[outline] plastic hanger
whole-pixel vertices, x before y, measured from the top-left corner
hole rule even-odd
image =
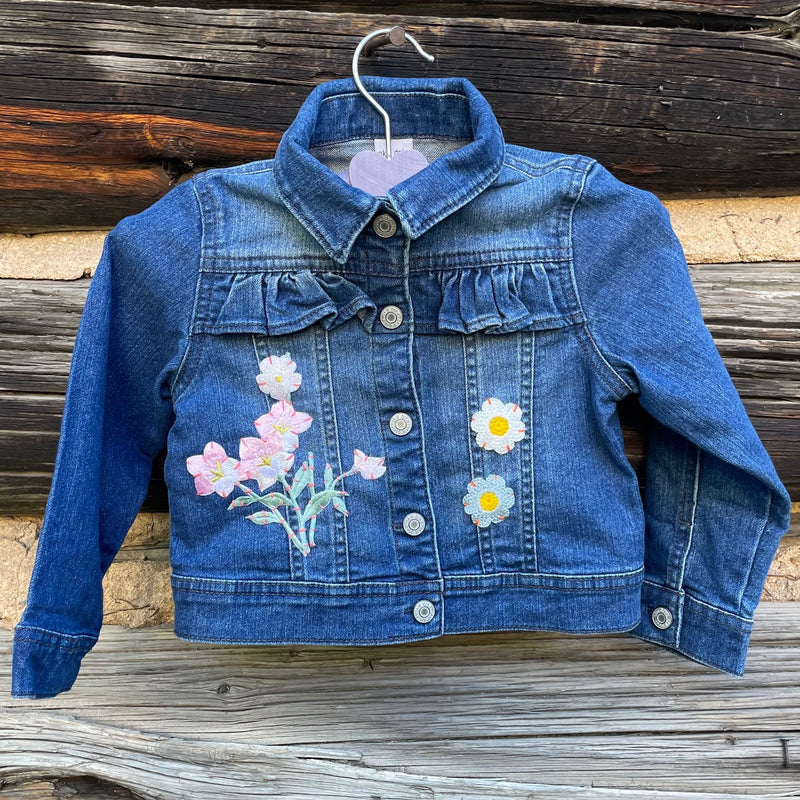
[[[419,171],[429,164],[424,154],[413,148],[413,138],[392,141],[389,115],[366,89],[360,79],[358,72],[358,59],[363,49],[365,56],[375,49],[386,44],[402,45],[407,38],[427,61],[433,61],[434,57],[423,50],[417,41],[400,26],[376,30],[365,36],[356,48],[352,62],[353,78],[359,90],[365,97],[383,116],[385,131],[385,145],[382,151],[380,140],[375,139],[375,150],[365,150],[358,153],[351,159],[346,177],[351,185],[376,196],[383,196],[388,189]]]

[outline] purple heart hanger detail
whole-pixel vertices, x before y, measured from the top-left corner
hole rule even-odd
[[[395,151],[392,158],[388,159],[379,152],[371,150],[365,150],[356,154],[350,162],[348,174],[350,184],[374,196],[384,195],[388,189],[419,171],[429,164],[427,158],[419,151],[411,149]]]

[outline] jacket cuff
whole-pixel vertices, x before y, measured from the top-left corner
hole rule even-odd
[[[673,650],[693,660],[739,678],[744,674],[745,661],[752,629],[753,621],[694,599],[685,593],[664,587],[645,580],[642,587],[642,613],[639,625],[627,633],[636,637]]]
[[[14,630],[12,666],[12,679],[11,696],[16,697],[39,698],[52,697],[71,688],[78,674],[82,658],[95,644],[97,637],[59,633],[36,627],[17,625]]]

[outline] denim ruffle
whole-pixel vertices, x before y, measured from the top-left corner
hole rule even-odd
[[[230,332],[259,330],[271,335],[285,334],[305,328],[318,322],[326,329],[334,328],[357,314],[366,328],[371,329],[377,313],[377,306],[364,291],[355,284],[337,273],[303,269],[294,271],[240,273],[215,276],[215,291],[228,291],[211,326],[212,330],[219,332]]]
[[[485,265],[464,268],[411,270],[408,277],[408,287],[414,306],[414,328],[419,333],[473,333],[477,331],[498,334],[525,329],[562,327],[576,322],[561,311],[559,278],[541,264],[528,262]],[[216,333],[258,331],[275,336],[300,330],[318,322],[330,330],[357,315],[367,330],[372,331],[379,306],[358,282],[364,279],[359,275],[346,276],[338,272],[305,268],[296,270],[216,274],[212,277],[204,328]]]
[[[561,310],[557,301],[557,282],[553,276],[548,276],[543,265],[526,262],[471,267],[458,269],[414,272],[410,277],[410,288],[415,304],[416,327],[421,333],[452,332],[468,334],[480,331],[487,333],[505,333],[524,329],[559,327],[570,323]]]

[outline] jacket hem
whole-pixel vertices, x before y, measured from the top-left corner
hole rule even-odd
[[[199,642],[234,644],[381,645],[434,638],[446,634],[518,630],[544,630],[578,634],[614,633],[628,631],[639,623],[641,610],[641,574],[633,573],[613,579],[619,584],[602,588],[526,585],[519,574],[509,573],[491,578],[458,576],[428,581],[333,583],[302,581],[252,581],[248,590],[212,589],[214,579],[172,575],[172,589],[175,606],[174,633],[178,638]],[[420,600],[430,601],[434,610],[428,621],[417,621],[413,611]],[[236,586],[248,586],[247,582],[237,581]]]

